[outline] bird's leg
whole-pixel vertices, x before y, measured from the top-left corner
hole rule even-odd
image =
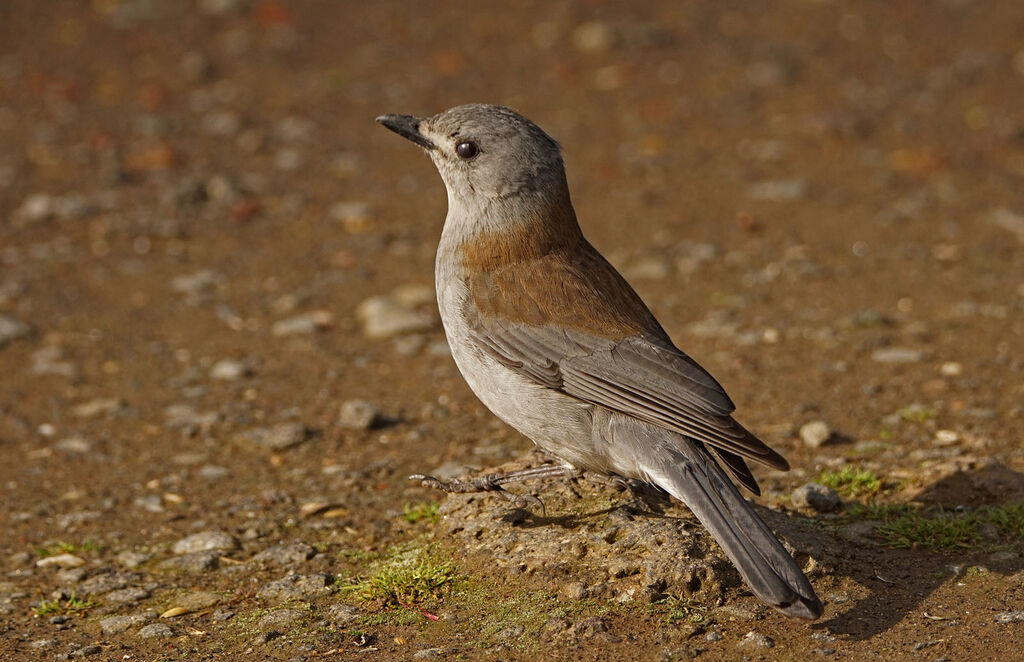
[[[661,514],[659,509],[651,500],[652,496],[659,500],[663,500],[663,495],[658,493],[657,489],[650,485],[634,479],[629,479],[613,474],[602,474],[587,471],[582,477],[593,482],[614,487],[621,490],[625,490],[629,492],[631,500],[623,505],[628,506],[632,505],[641,511],[646,511]]]
[[[440,490],[450,493],[466,493],[495,492],[511,502],[517,507],[525,508],[529,505],[537,505],[544,511],[543,502],[535,496],[511,494],[505,490],[503,486],[512,483],[541,478],[571,476],[576,474],[575,469],[561,465],[545,465],[540,467],[515,471],[491,473],[471,479],[442,479],[426,475],[411,475],[408,479],[419,481],[422,486]]]

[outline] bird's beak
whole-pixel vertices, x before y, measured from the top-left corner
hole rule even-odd
[[[428,150],[435,150],[436,146],[433,142],[419,132],[419,125],[423,121],[419,118],[407,115],[386,114],[376,118],[376,121],[397,134],[410,140]]]

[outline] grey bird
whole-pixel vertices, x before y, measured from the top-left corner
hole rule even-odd
[[[760,493],[746,460],[788,470],[788,462],[733,419],[734,404],[713,377],[677,347],[634,290],[607,260],[584,238],[571,203],[559,144],[534,123],[503,106],[473,104],[456,107],[429,118],[385,114],[376,121],[422,147],[432,159],[447,188],[448,208],[435,262],[436,295],[444,328],[456,365],[473,391],[492,412],[562,464],[468,481],[445,481],[418,475],[423,484],[451,491],[500,490],[502,484],[527,478],[587,471],[654,484],[686,504],[723,548],[755,595],[784,614],[803,619],[817,619],[824,609],[804,573],[722,470],[756,495]]]

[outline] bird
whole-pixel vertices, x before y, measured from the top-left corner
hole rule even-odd
[[[804,573],[726,474],[755,495],[761,494],[747,461],[787,471],[787,461],[731,417],[736,407],[719,382],[675,344],[637,293],[584,236],[572,205],[560,145],[536,124],[507,106],[467,103],[426,118],[389,113],[376,118],[378,123],[421,147],[433,161],[446,187],[448,208],[435,259],[435,286],[440,317],[456,365],[473,392],[493,414],[534,442],[540,450],[558,460],[558,464],[467,480],[414,475],[423,485],[455,492],[499,490],[517,480],[585,472],[654,485],[684,503],[716,540],[756,597],[787,616],[809,620],[820,618],[824,607]]]

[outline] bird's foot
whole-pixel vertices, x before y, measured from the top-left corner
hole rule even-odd
[[[417,481],[424,487],[441,490],[447,493],[471,493],[494,492],[511,503],[518,508],[528,509],[532,506],[538,507],[543,515],[546,511],[543,502],[536,496],[529,494],[520,494],[510,493],[502,487],[502,482],[516,482],[507,478],[512,474],[491,473],[473,479],[441,479],[433,476],[417,474],[409,476],[409,479]]]

